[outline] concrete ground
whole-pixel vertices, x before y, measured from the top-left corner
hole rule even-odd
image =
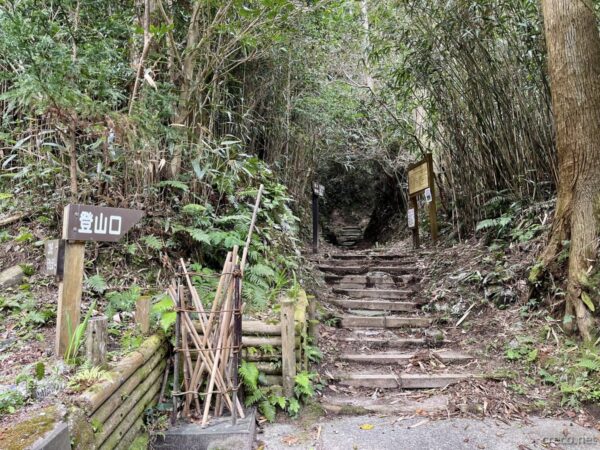
[[[257,437],[258,441],[262,441],[265,450],[285,449],[346,450],[520,450],[549,449],[578,450],[600,450],[600,432],[590,428],[585,428],[566,420],[531,418],[529,424],[514,421],[509,425],[493,419],[478,420],[472,419],[453,419],[434,421],[421,418],[399,420],[392,417],[360,416],[327,418],[319,421],[306,430],[292,424],[268,424]]]

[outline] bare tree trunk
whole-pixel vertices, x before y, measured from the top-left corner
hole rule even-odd
[[[363,57],[365,69],[365,73],[366,83],[368,87],[371,91],[374,91],[374,83],[373,78],[371,74],[371,69],[368,58],[369,58],[370,38],[369,33],[370,27],[368,11],[368,0],[361,0],[360,3],[362,24],[364,33],[363,42]]]
[[[73,201],[77,201],[78,191],[78,184],[77,177],[78,167],[77,160],[76,137],[76,125],[77,121],[75,120],[73,124],[69,127],[68,146],[69,150],[70,166],[70,187],[71,197]]]
[[[133,106],[140,86],[142,74],[144,69],[144,63],[150,48],[151,40],[151,35],[149,30],[150,24],[150,0],[145,0],[144,5],[144,13],[142,27],[143,25],[143,49],[138,64],[134,85],[130,99],[128,114],[131,115],[133,111]]]
[[[575,314],[578,329],[584,340],[591,340],[594,333],[594,322],[591,311],[582,298],[595,300],[588,290],[588,277],[597,264],[599,220],[597,208],[600,204],[600,37],[595,14],[589,3],[583,0],[542,0],[552,99],[556,131],[559,171],[559,182],[557,208],[552,233],[546,250],[542,257],[542,262],[547,264],[556,256],[565,239],[570,239],[566,314]]]

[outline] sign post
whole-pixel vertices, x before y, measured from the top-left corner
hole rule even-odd
[[[432,241],[435,243],[437,241],[438,237],[437,211],[435,199],[435,184],[433,166],[433,159],[431,153],[427,153],[425,159],[427,163],[428,181],[429,196],[431,200],[428,201],[429,217],[431,232]],[[426,194],[426,198],[428,197]]]
[[[62,238],[65,242],[64,251],[63,275],[59,284],[58,297],[57,326],[55,348],[56,356],[61,357],[65,354],[80,319],[80,308],[83,285],[83,278],[85,247],[85,241],[104,241],[113,242],[117,241],[143,216],[143,212],[138,210],[80,205],[68,205],[64,208]]]
[[[312,205],[313,227],[313,241],[312,245],[314,254],[318,253],[319,227],[319,198],[324,196],[324,187],[315,181],[313,182],[312,197]]]
[[[435,243],[438,237],[437,214],[435,195],[435,185],[433,167],[433,159],[431,153],[427,153],[424,159],[408,167],[409,206],[409,227],[412,231],[414,248],[418,248],[420,244],[419,234],[418,213],[418,204],[417,199],[419,195],[423,194],[428,205],[429,219],[432,239]]]

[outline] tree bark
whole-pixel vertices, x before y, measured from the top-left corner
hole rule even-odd
[[[594,322],[591,311],[582,300],[582,293],[594,300],[592,293],[587,291],[589,274],[594,270],[597,261],[599,224],[597,210],[600,198],[600,36],[594,11],[585,0],[542,0],[542,7],[548,57],[548,63],[557,145],[559,172],[558,198],[553,229],[546,249],[541,258],[542,263],[549,264],[561,249],[564,241],[570,239],[566,304],[566,314],[574,314],[579,332],[585,340],[591,340],[594,333]],[[565,320],[568,329],[569,320]]]

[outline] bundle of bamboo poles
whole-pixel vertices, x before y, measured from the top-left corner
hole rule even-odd
[[[243,307],[241,298],[242,280],[248,252],[263,189],[262,184],[258,193],[246,242],[241,257],[238,255],[239,249],[236,245],[227,255],[212,303],[210,311],[205,310],[203,303],[191,280],[184,261],[180,261],[182,270],[180,279],[173,282],[168,291],[176,307],[177,317],[175,329],[176,338],[172,421],[174,424],[180,414],[185,418],[201,420],[201,426],[207,426],[210,417],[221,417],[227,409],[231,415],[233,422],[245,415],[238,393],[239,385],[238,372],[242,333],[241,319]],[[183,380],[179,380],[181,361],[183,359]]]

